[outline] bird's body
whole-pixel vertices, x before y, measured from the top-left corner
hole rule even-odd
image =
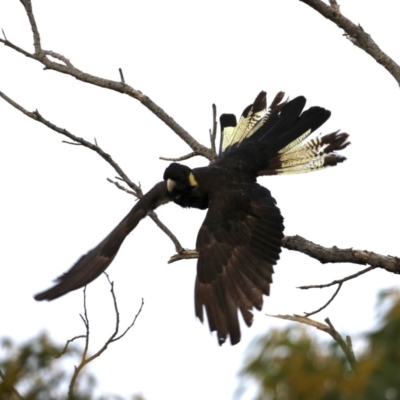
[[[348,146],[347,134],[337,132],[307,141],[308,136],[329,118],[330,112],[320,107],[313,107],[302,113],[306,101],[303,96],[288,102],[282,102],[283,93],[278,93],[268,110],[266,106],[266,93],[261,91],[252,105],[247,107],[237,125],[233,114],[221,115],[222,138],[219,157],[207,167],[191,169],[184,165],[173,163],[165,170],[164,181],[159,183],[141,199],[119,225],[97,246],[82,258],[67,272],[58,279],[58,283],[52,288],[35,296],[37,300],[52,300],[89,283],[102,273],[113,260],[125,238],[148,213],[160,205],[171,200],[182,207],[209,209],[197,236],[196,249],[199,254],[195,287],[195,313],[202,322],[206,312],[211,332],[216,330],[219,343],[223,344],[229,335],[232,345],[240,341],[239,311],[248,327],[253,323],[252,307],[261,310],[263,303],[263,295],[269,295],[274,266],[279,258],[284,227],[281,213],[269,191],[257,183],[257,176],[306,172],[334,165],[346,159],[334,152]]]

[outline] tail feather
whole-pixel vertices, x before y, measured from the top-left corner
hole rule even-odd
[[[256,133],[258,133],[260,128],[267,122],[271,115],[276,114],[287,104],[287,101],[282,102],[284,96],[284,92],[279,92],[275,97],[270,106],[267,109],[266,102],[266,92],[262,91],[256,98],[253,104],[246,107],[238,123],[236,123],[236,117],[232,114],[222,114],[220,118],[221,132],[221,137],[220,154],[238,146],[245,140],[251,137]]]
[[[325,168],[329,166],[334,166],[346,159],[345,157],[334,152],[345,148],[351,143],[347,141],[349,135],[346,133],[339,133],[339,131],[321,137],[321,136],[305,141],[312,131],[309,130],[279,151],[277,155],[271,159],[268,167],[260,172],[259,175],[267,175],[290,174],[309,172]]]
[[[346,158],[335,152],[349,146],[348,134],[336,132],[308,140],[310,135],[329,119],[331,112],[321,107],[315,106],[303,112],[307,100],[302,95],[290,101],[283,101],[284,96],[283,92],[278,93],[267,109],[266,103],[266,93],[262,91],[251,105],[245,109],[237,125],[236,120],[232,114],[221,115],[222,143],[220,150],[220,157],[244,169],[257,171],[257,176],[266,175],[290,174],[307,172],[317,170],[343,162]]]
[[[258,132],[252,137],[265,145],[269,154],[275,154],[281,151],[290,149],[302,142],[313,132],[328,120],[331,114],[329,111],[321,107],[312,107],[302,113],[306,101],[304,97],[300,96],[287,103],[280,113],[274,114],[266,124],[260,128]]]

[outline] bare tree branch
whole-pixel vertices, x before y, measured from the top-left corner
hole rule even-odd
[[[212,104],[212,128],[210,131],[210,136],[211,148],[214,153],[217,154],[216,151],[216,144],[215,146],[217,131],[217,109],[215,104]]]
[[[120,184],[118,182],[111,180],[113,179],[107,178],[107,181],[111,183],[117,187],[119,189],[123,191],[136,197],[137,197],[136,193],[135,192],[128,189],[124,187]]]
[[[119,72],[121,80],[121,83],[125,84],[125,81],[123,72],[121,68],[119,68]]]
[[[352,369],[354,370],[356,366],[356,359],[353,350],[350,336],[346,336],[346,343],[341,336],[336,330],[328,317],[325,320],[329,326],[330,330],[329,329],[329,333],[333,338],[339,345],[344,353]]]
[[[170,161],[174,162],[186,160],[196,156],[200,155],[200,154],[196,152],[192,152],[190,153],[180,157],[175,158],[161,157],[160,155],[159,159],[165,161]]]
[[[315,327],[317,329],[327,333],[338,343],[345,355],[352,369],[354,370],[356,366],[356,360],[351,343],[351,339],[348,335],[346,338],[346,343],[341,336],[336,330],[329,319],[330,318],[326,318],[327,325],[324,324],[306,317],[294,314],[295,315],[275,315],[265,314],[268,316],[285,320],[288,320],[305,324],[311,326]]]
[[[43,52],[41,46],[41,41],[40,36],[34,16],[32,7],[31,0],[23,0],[21,2],[25,9],[30,23],[33,35],[34,42],[35,54],[36,56],[41,57],[43,56]]]
[[[170,257],[169,262],[168,260],[169,265],[171,263],[185,259],[197,259],[199,256],[199,254],[197,250],[181,249],[183,250],[174,255]]]
[[[85,326],[86,334],[82,335],[85,339],[85,343],[83,352],[81,357],[81,361],[79,365],[74,367],[74,372],[71,379],[68,391],[68,399],[73,400],[74,396],[74,390],[77,378],[80,372],[84,367],[87,363],[86,362],[86,358],[89,346],[90,332],[89,321],[87,312],[86,293],[86,285],[83,290],[84,306],[84,315],[80,314],[80,316]]]
[[[342,286],[342,283],[339,283],[337,289],[328,301],[328,302],[318,309],[312,312],[306,312],[304,313],[306,317],[308,317],[310,316],[318,313],[327,307],[334,299],[336,297]],[[299,287],[302,288],[306,288],[304,287]]]
[[[144,301],[142,297],[142,300],[141,305],[137,313],[133,319],[131,323],[120,336],[115,337],[112,341],[116,341],[119,340],[126,335],[127,332],[132,328],[141,312],[144,305]]]
[[[364,250],[356,250],[351,248],[347,249],[340,249],[335,246],[328,248],[314,243],[300,236],[297,235],[293,236],[286,236],[283,240],[283,247],[284,247],[290,250],[298,251],[318,260],[322,263],[345,263],[345,262],[362,265],[369,265],[375,268],[382,268],[392,273],[399,274],[400,272],[400,258],[393,256],[386,256]]]
[[[327,287],[336,284],[342,283],[375,268],[382,268],[392,273],[400,274],[400,258],[392,256],[384,256],[379,254],[364,250],[344,249],[340,249],[336,247],[328,248],[314,243],[300,236],[296,235],[294,236],[284,236],[282,246],[287,249],[300,252],[318,260],[323,264],[328,263],[350,263],[364,265],[370,264],[371,267],[350,276],[325,285],[318,285],[306,287],[299,287],[303,289],[314,287]],[[170,258],[169,263],[190,258],[198,258],[198,252],[195,250],[186,250],[182,252],[174,255]]]
[[[308,317],[310,316],[318,313],[324,309],[332,302],[339,292],[342,287],[343,283],[349,280],[354,279],[378,267],[374,266],[371,266],[369,267],[364,269],[356,273],[341,279],[337,280],[335,280],[327,284],[313,285],[301,286],[297,287],[300,289],[304,289],[323,288],[329,287],[334,285],[338,285],[337,289],[327,303],[320,308],[315,311],[309,313],[305,312],[305,316]]]
[[[5,40],[6,42],[7,40],[7,38],[5,33],[3,29],[1,29],[3,36]]]
[[[1,97],[14,107],[30,118],[42,123],[54,131],[68,137],[76,143],[88,148],[94,151],[102,157],[105,161],[111,165],[125,183],[134,191],[134,195],[139,199],[143,197],[143,193],[140,186],[131,181],[127,175],[117,163],[113,159],[109,154],[105,152],[96,144],[91,143],[82,138],[76,136],[65,129],[59,127],[44,118],[38,111],[30,112],[14,101],[2,92],[0,90],[0,97]],[[183,248],[182,246],[176,237],[159,219],[157,215],[153,210],[148,215],[164,233],[166,233],[173,243],[177,252],[180,252]]]
[[[76,143],[78,143],[94,151],[102,157],[106,162],[110,164],[123,180],[125,182],[136,192],[138,197],[144,196],[140,187],[131,181],[125,173],[119,166],[112,158],[109,154],[103,151],[100,147],[95,144],[89,142],[82,138],[76,136],[71,133],[65,129],[59,127],[49,121],[42,116],[38,111],[30,112],[14,101],[1,91],[0,92],[0,96],[10,104],[30,118],[43,124],[54,131],[68,137]]]
[[[180,243],[176,237],[159,219],[157,215],[154,211],[150,211],[148,214],[162,231],[167,234],[167,236],[171,239],[175,246],[176,251],[179,253],[183,251],[183,248]]]
[[[396,274],[400,274],[400,258],[391,256],[384,256],[372,252],[359,250],[347,249],[340,249],[335,246],[330,249],[314,243],[297,235],[295,236],[285,236],[283,240],[283,247],[303,253],[318,260],[323,264],[328,263],[349,263],[365,265],[370,264],[370,266],[356,273],[341,279],[333,281],[327,284],[302,286],[298,287],[300,289],[323,288],[335,285],[339,286],[328,302],[320,308],[315,311],[309,313],[305,313],[306,317],[316,314],[324,309],[334,300],[341,288],[344,282],[355,278],[377,268],[381,268]],[[196,250],[191,250],[185,249],[170,257],[168,264],[185,259],[193,259],[198,258],[199,254]]]
[[[356,273],[339,280],[335,280],[327,284],[313,285],[304,286],[300,286],[297,288],[302,289],[323,288],[329,287],[334,285],[338,285],[339,287],[340,288],[344,282],[353,279],[362,275],[378,267],[375,266],[371,266],[367,268],[360,271]]]
[[[6,46],[10,48],[11,48],[19,53],[20,53],[29,58],[36,60],[36,59],[35,55],[32,54],[19,47],[15,45],[11,42],[6,39],[1,39],[0,37],[0,43],[2,43]]]
[[[384,52],[380,48],[371,37],[360,25],[355,24],[341,13],[339,6],[336,1],[330,1],[330,6],[319,0],[299,0],[306,4],[334,23],[339,27],[345,31],[346,35],[351,41],[355,45],[366,52],[387,70],[392,75],[400,86],[400,66]]]
[[[107,273],[104,273],[110,285],[110,290],[113,302],[116,319],[114,331],[113,332],[98,351],[92,355],[88,357],[89,341],[90,336],[89,321],[86,299],[86,286],[83,291],[84,299],[84,314],[80,315],[85,325],[86,334],[74,337],[67,342],[65,349],[71,341],[81,337],[85,338],[85,343],[84,348],[79,365],[74,367],[74,372],[69,385],[68,397],[70,400],[74,399],[74,388],[79,374],[86,365],[103,354],[110,344],[121,339],[134,325],[144,306],[144,301],[142,298],[141,304],[138,311],[133,319],[132,323],[128,326],[122,334],[118,336],[120,325],[120,316],[116,296],[114,290],[114,282],[111,281]]]
[[[31,0],[24,0],[22,3],[26,11],[33,34],[35,52],[32,54],[22,49],[5,39],[0,38],[0,42],[9,47],[28,57],[36,60],[43,64],[47,70],[52,70],[69,75],[83,82],[125,94],[139,101],[155,115],[163,121],[168,126],[186,143],[191,147],[194,152],[210,160],[215,159],[215,153],[199,143],[171,117],[160,107],[149,98],[141,92],[126,84],[123,79],[119,82],[97,77],[82,71],[77,68],[64,56],[52,51],[43,50],[41,46],[40,34],[33,13]],[[52,57],[63,62],[63,63],[52,61],[48,56]]]
[[[67,340],[67,341],[63,349],[60,354],[56,355],[55,358],[59,358],[65,354],[68,348],[69,344],[78,339],[82,338],[86,338],[86,335],[79,335]]]
[[[266,314],[267,316],[281,319],[286,320],[294,321],[295,322],[299,322],[307,325],[312,326],[319,330],[329,333],[329,326],[326,325],[317,321],[307,318],[307,317],[294,314],[295,315],[285,315],[277,314],[279,315]]]

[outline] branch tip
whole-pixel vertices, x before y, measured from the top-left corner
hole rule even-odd
[[[125,81],[123,72],[121,68],[119,68],[119,72],[121,83],[125,85]]]

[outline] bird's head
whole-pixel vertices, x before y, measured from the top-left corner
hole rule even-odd
[[[164,173],[164,179],[167,183],[167,189],[172,198],[176,200],[191,194],[193,190],[197,187],[197,183],[193,173],[191,169],[187,166],[176,163],[171,163],[166,169]]]

